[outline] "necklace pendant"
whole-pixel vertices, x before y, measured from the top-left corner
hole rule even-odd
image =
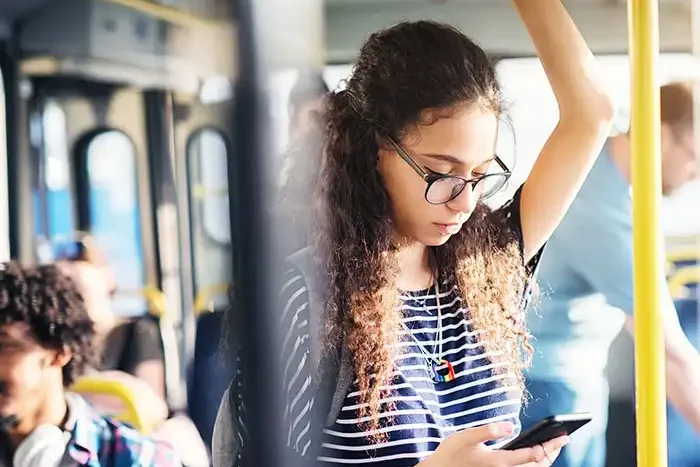
[[[432,366],[432,371],[434,378],[436,382],[452,382],[455,378],[455,373],[454,369],[452,365],[449,361],[443,359],[438,363],[434,363]]]

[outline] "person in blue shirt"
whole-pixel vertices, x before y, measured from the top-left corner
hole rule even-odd
[[[623,327],[633,333],[633,263],[632,208],[630,180],[630,135],[622,134],[610,138],[572,205],[550,239],[541,259],[539,275],[540,299],[529,308],[528,324],[534,339],[535,352],[527,384],[532,399],[521,415],[523,427],[527,427],[552,414],[588,411],[594,413],[594,420],[576,434],[554,465],[561,467],[602,467],[605,463],[605,441],[608,407],[608,385],[604,372],[611,343]],[[670,194],[695,177],[697,164],[693,135],[693,102],[692,87],[684,83],[672,83],[661,87],[661,130],[663,194]],[[663,276],[658,281],[662,286],[668,398],[675,408],[700,432],[700,356],[683,333]]]

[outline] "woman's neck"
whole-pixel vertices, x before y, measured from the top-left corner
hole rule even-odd
[[[416,291],[426,289],[433,285],[434,277],[434,272],[431,266],[430,249],[424,245],[417,242],[403,245],[398,249],[397,254],[398,265],[399,271],[397,279],[397,285],[400,290],[409,291]]]

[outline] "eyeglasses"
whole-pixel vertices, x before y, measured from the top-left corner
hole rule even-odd
[[[503,172],[485,174],[470,179],[456,175],[452,175],[429,173],[412,159],[407,153],[397,142],[390,138],[391,143],[401,158],[418,173],[427,185],[424,197],[427,202],[435,205],[444,204],[453,200],[459,196],[467,185],[471,184],[473,192],[481,188],[479,200],[485,200],[491,197],[504,187],[512,173],[497,155],[494,159]]]

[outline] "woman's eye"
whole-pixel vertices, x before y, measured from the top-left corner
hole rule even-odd
[[[426,167],[426,169],[431,175],[440,176],[446,176],[450,175],[449,172],[443,172],[434,170],[430,168]]]

